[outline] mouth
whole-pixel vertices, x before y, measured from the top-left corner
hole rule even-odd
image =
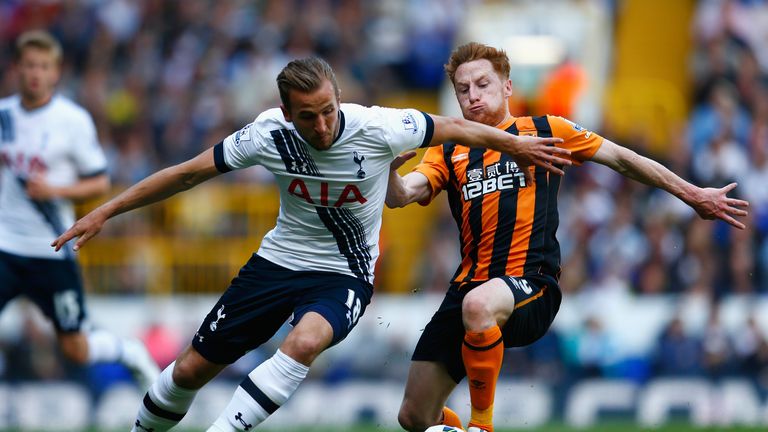
[[[469,107],[468,111],[475,114],[479,113],[483,111],[485,107],[482,105],[474,105]]]

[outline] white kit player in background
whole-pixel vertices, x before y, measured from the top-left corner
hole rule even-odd
[[[548,138],[518,137],[478,123],[427,114],[411,109],[397,109],[340,104],[340,93],[333,71],[325,61],[314,57],[291,61],[277,77],[282,106],[259,114],[255,121],[194,158],[151,175],[79,220],[52,244],[57,251],[76,236],[74,251],[99,232],[106,221],[113,216],[166,198],[230,170],[262,165],[274,174],[280,193],[280,207],[276,225],[262,240],[260,248],[243,267],[200,326],[191,343],[161,375],[143,398],[133,431],[166,431],[182,420],[198,390],[231,363],[272,337],[290,316],[293,327],[276,353],[243,378],[231,401],[208,431],[250,431],[286,402],[306,376],[310,365],[321,352],[344,339],[364,312],[373,292],[373,270],[379,252],[378,239],[391,161],[401,152],[453,140],[472,146],[484,146],[508,153],[522,166],[537,164],[555,173],[563,173],[553,165],[570,163],[559,156],[570,153],[553,145],[561,140]]]
[[[83,200],[103,194],[110,187],[105,157],[98,143],[94,124],[88,112],[65,97],[55,94],[55,86],[59,78],[62,51],[57,41],[46,32],[34,31],[22,34],[17,41],[16,64],[20,93],[0,100],[0,310],[15,296],[23,295],[35,303],[54,324],[60,348],[68,359],[81,365],[101,362],[121,362],[130,369],[142,389],[149,386],[160,372],[141,342],[135,339],[124,339],[103,330],[90,329],[85,321],[84,293],[77,264],[70,250],[62,254],[51,250],[50,243],[74,221],[73,201]]]

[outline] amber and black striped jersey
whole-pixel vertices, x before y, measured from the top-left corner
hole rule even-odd
[[[550,174],[541,167],[531,167],[536,182],[527,185],[524,175],[509,155],[482,148],[470,148],[454,142],[427,149],[421,163],[413,169],[427,177],[432,191],[431,197],[419,204],[426,205],[443,189],[447,191],[451,212],[460,232],[461,250],[461,262],[451,282],[460,284],[472,281],[484,281],[504,275],[518,276],[544,274],[559,278],[560,270],[560,248],[556,236],[559,221],[557,198],[561,176]],[[563,118],[554,116],[512,118],[497,127],[513,134],[544,137],[559,137],[565,141],[558,146],[571,150],[574,164],[579,165],[593,156],[602,143],[603,138]]]

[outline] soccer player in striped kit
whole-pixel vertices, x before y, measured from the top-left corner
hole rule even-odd
[[[60,44],[47,32],[31,31],[18,36],[15,66],[19,84],[19,93],[0,100],[0,310],[15,296],[23,295],[35,303],[54,324],[59,347],[66,358],[78,364],[89,364],[101,362],[120,362],[129,368],[142,390],[146,389],[159,374],[159,370],[141,342],[136,339],[124,339],[104,330],[92,328],[86,320],[83,288],[79,269],[72,250],[65,249],[65,253],[55,253],[49,244],[74,221],[73,201],[85,200],[105,193],[110,187],[106,159],[97,139],[95,127],[88,112],[64,96],[56,94],[55,87],[59,79],[62,50]]]
[[[75,250],[96,234],[110,217],[166,198],[220,174],[258,164],[273,172],[280,194],[280,209],[276,226],[266,234],[259,247],[209,313],[187,347],[146,393],[134,425],[134,431],[165,431],[177,424],[187,411],[197,391],[225,367],[271,338],[288,318],[293,326],[276,353],[246,376],[210,431],[250,431],[286,402],[306,376],[311,363],[324,350],[344,339],[360,319],[373,294],[373,270],[378,254],[378,238],[391,161],[403,151],[451,140],[489,147],[513,155],[519,164],[534,164],[556,173],[563,172],[554,165],[567,162],[568,151],[553,146],[559,139],[518,137],[479,123],[427,114],[413,109],[393,109],[340,103],[340,92],[333,71],[326,62],[316,57],[291,61],[277,77],[282,107],[264,111],[252,122],[194,158],[151,175],[82,218],[53,244],[57,249],[76,236]]]
[[[395,170],[414,153],[402,155],[393,163],[386,202],[389,207],[401,207],[414,202],[426,205],[442,190],[446,190],[453,215],[460,233],[461,261],[442,304],[424,330],[414,352],[398,421],[405,429],[416,432],[438,423],[462,427],[459,417],[444,405],[453,389],[466,375],[472,404],[468,432],[493,432],[492,416],[495,390],[505,348],[529,345],[539,339],[549,328],[560,306],[560,250],[556,235],[558,224],[557,194],[562,177],[536,167],[520,167],[511,158],[494,150],[467,146],[460,140],[427,149],[420,164],[402,178]],[[745,228],[736,218],[746,216],[747,202],[727,197],[735,183],[719,189],[695,187],[659,164],[560,117],[512,117],[507,104],[512,91],[509,60],[503,50],[472,42],[455,49],[445,67],[465,119],[484,123],[513,135],[563,138],[559,146],[570,150],[571,163],[578,165],[589,160],[605,165],[630,178],[668,191],[692,207],[702,218],[723,220],[737,228]]]

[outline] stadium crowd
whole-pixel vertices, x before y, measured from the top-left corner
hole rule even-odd
[[[443,64],[455,42],[463,13],[473,0],[407,0],[388,2],[346,0],[182,1],[144,0],[77,1],[11,0],[0,3],[0,71],[10,70],[13,40],[22,31],[36,26],[48,29],[64,44],[64,73],[60,90],[82,103],[94,116],[102,143],[109,157],[113,183],[132,184],[163,166],[185,160],[251,120],[251,114],[278,103],[273,77],[290,58],[316,53],[327,58],[337,72],[345,100],[371,105],[389,92],[436,91],[443,81]],[[698,185],[718,187],[737,180],[736,194],[752,203],[746,231],[733,230],[725,224],[700,220],[683,204],[664,192],[650,190],[593,163],[568,171],[560,196],[563,270],[561,284],[567,296],[582,293],[628,292],[639,295],[670,294],[696,297],[709,303],[710,314],[703,333],[688,333],[679,318],[673,319],[659,336],[654,353],[633,366],[612,362],[612,341],[598,318],[586,320],[583,327],[570,332],[554,331],[528,349],[508,351],[503,372],[512,376],[534,376],[559,385],[583,376],[622,376],[640,379],[664,374],[742,375],[752,377],[768,393],[768,340],[755,321],[760,317],[750,317],[738,337],[724,329],[717,313],[719,301],[730,294],[766,294],[768,288],[768,129],[768,2],[763,0],[699,1],[691,30],[696,44],[691,59],[692,107],[685,130],[669,130],[670,150],[653,156]],[[2,379],[56,378],[64,375],[50,359],[56,355],[31,325],[29,333],[4,350]],[[433,241],[422,264],[422,290],[444,290],[459,257],[441,255],[458,248],[442,244],[456,238],[446,205],[434,227]],[[366,376],[382,370],[381,364],[370,362],[351,372]],[[11,94],[14,80],[5,72],[0,77],[0,95]],[[642,136],[624,144],[642,153],[649,151]],[[584,125],[612,137],[609,125]],[[225,181],[241,181],[248,174],[238,173]]]

